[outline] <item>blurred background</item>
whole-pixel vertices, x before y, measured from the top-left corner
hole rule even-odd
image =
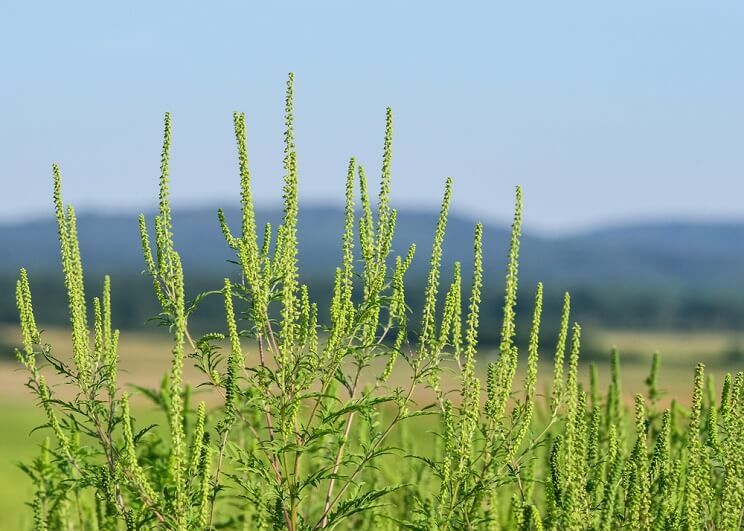
[[[236,274],[215,217],[218,206],[237,227],[239,196],[231,112],[246,112],[253,184],[260,222],[280,220],[284,86],[288,71],[296,73],[296,128],[300,173],[300,261],[304,279],[324,310],[340,252],[345,171],[349,156],[356,156],[373,182],[379,173],[386,106],[394,111],[393,202],[399,213],[395,251],[403,254],[411,242],[419,244],[408,293],[414,309],[418,307],[444,179],[454,177],[453,214],[447,229],[444,275],[460,259],[468,279],[473,225],[484,221],[486,285],[482,314],[483,366],[498,335],[514,186],[523,185],[525,206],[520,273],[520,335],[527,335],[535,284],[544,281],[546,293],[543,357],[551,357],[564,291],[571,291],[573,314],[585,329],[584,358],[606,367],[612,345],[618,347],[629,375],[625,393],[639,391],[653,351],[662,351],[662,387],[688,401],[693,364],[701,359],[715,375],[744,368],[744,149],[744,56],[744,5],[734,2],[628,2],[612,4],[569,2],[532,4],[380,2],[364,6],[344,2],[280,3],[97,3],[5,2],[0,20],[0,67],[4,80],[0,85],[0,410],[0,484],[15,486],[0,498],[0,525],[11,529],[26,494],[23,474],[14,463],[36,453],[38,415],[14,359],[18,336],[14,289],[19,267],[29,269],[37,317],[54,347],[68,350],[66,302],[51,202],[51,162],[62,165],[65,200],[77,207],[88,294],[98,293],[105,272],[113,276],[114,325],[123,330],[122,361],[130,375],[157,381],[169,363],[166,333],[147,320],[158,312],[143,266],[136,216],[156,209],[163,112],[173,112],[172,187],[176,246],[184,259],[189,295],[220,287],[222,276]],[[191,325],[200,331],[222,330],[220,303],[208,300]]]

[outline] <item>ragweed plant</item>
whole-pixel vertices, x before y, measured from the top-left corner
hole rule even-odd
[[[387,110],[379,192],[373,201],[364,167],[352,158],[346,170],[345,216],[328,317],[319,312],[316,295],[302,282],[298,264],[298,158],[294,133],[294,77],[289,75],[285,104],[283,218],[278,227],[259,227],[254,208],[244,113],[233,114],[242,213],[239,227],[231,227],[220,210],[216,222],[234,256],[234,271],[206,293],[190,294],[175,241],[169,194],[171,116],[166,114],[159,183],[159,210],[153,221],[139,217],[145,269],[161,311],[154,319],[172,335],[171,368],[159,389],[121,389],[118,380],[118,335],[111,312],[112,282],[105,276],[100,297],[86,296],[74,208],[63,203],[60,170],[54,165],[54,202],[70,318],[73,359],[57,358],[36,324],[28,275],[22,269],[16,286],[23,341],[17,355],[28,374],[28,386],[45,412],[47,437],[36,460],[23,466],[35,485],[32,528],[37,529],[469,529],[741,529],[744,503],[744,374],[726,375],[719,401],[700,364],[696,370],[690,411],[676,405],[659,412],[659,356],[654,355],[646,396],[637,395],[632,413],[624,408],[618,352],[612,353],[611,382],[604,398],[598,387],[597,367],[590,367],[588,395],[580,382],[581,327],[570,320],[570,297],[566,294],[553,360],[552,384],[543,392],[537,388],[544,286],[537,284],[527,345],[518,345],[516,323],[522,196],[518,187],[507,263],[501,337],[495,357],[480,371],[479,314],[484,283],[492,275],[483,268],[483,226],[474,226],[471,277],[464,282],[461,263],[454,263],[452,279],[442,279],[443,251],[453,184],[448,178],[433,239],[420,314],[409,307],[406,275],[417,253],[414,244],[397,255],[394,243],[397,215],[390,203],[393,119]],[[196,336],[188,322],[206,297],[221,298],[224,329]],[[165,425],[142,426],[134,416],[142,396],[150,399],[164,412]],[[186,383],[183,372],[187,362],[200,370],[201,381]],[[191,384],[198,384],[203,400],[193,405]],[[522,382],[515,382],[520,359],[525,366]]]

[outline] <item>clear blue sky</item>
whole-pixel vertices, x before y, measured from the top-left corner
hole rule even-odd
[[[513,185],[524,185],[528,227],[548,232],[585,229],[597,225],[637,219],[744,219],[744,5],[740,2],[405,2],[304,2],[293,5],[289,2],[4,2],[0,14],[0,174],[1,220],[50,214],[50,164],[58,160],[64,172],[66,198],[82,209],[138,211],[155,204],[162,112],[173,112],[173,195],[175,204],[237,204],[237,179],[230,113],[243,109],[248,117],[251,160],[257,199],[274,203],[280,196],[283,88],[287,71],[296,72],[298,142],[302,200],[310,202],[341,201],[347,157],[355,154],[375,176],[379,167],[385,106],[392,105],[395,115],[394,198],[397,205],[436,205],[446,176],[455,177],[454,207],[484,220],[505,220],[511,211]]]

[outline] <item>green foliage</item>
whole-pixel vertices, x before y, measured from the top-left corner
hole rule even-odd
[[[240,233],[233,233],[221,211],[217,217],[228,247],[235,251],[236,274],[189,300],[180,258],[173,240],[169,195],[170,115],[166,115],[154,249],[144,215],[139,219],[145,263],[160,310],[156,320],[172,334],[171,369],[159,389],[141,389],[132,397],[117,386],[118,332],[112,328],[110,279],[105,277],[101,297],[92,299],[93,326],[91,330],[73,208],[63,205],[60,171],[54,166],[54,195],[74,354],[71,365],[55,356],[36,325],[28,277],[22,269],[15,290],[23,337],[17,357],[28,373],[28,385],[45,412],[49,436],[36,460],[23,466],[37,489],[31,505],[34,529],[445,529],[740,529],[744,503],[744,374],[726,375],[719,404],[700,364],[695,372],[692,409],[657,412],[659,357],[654,355],[646,398],[638,394],[632,416],[622,405],[619,354],[613,353],[611,382],[605,399],[600,397],[596,367],[591,367],[589,396],[579,383],[581,327],[570,323],[570,297],[566,295],[558,335],[551,386],[543,395],[537,389],[544,286],[536,286],[523,384],[513,386],[520,355],[515,338],[522,194],[518,187],[506,273],[503,319],[497,360],[488,365],[484,399],[476,369],[483,279],[483,226],[475,225],[471,290],[463,295],[460,263],[442,299],[441,286],[442,252],[452,188],[448,178],[434,235],[418,333],[412,329],[404,277],[414,258],[415,247],[394,258],[392,245],[397,213],[389,204],[392,158],[392,112],[388,109],[378,201],[372,205],[364,169],[352,158],[348,166],[342,260],[336,272],[328,325],[322,325],[309,288],[300,283],[297,258],[298,170],[293,127],[293,76],[289,76],[285,106],[284,217],[275,232],[268,224],[259,242],[252,197],[244,114],[234,114],[242,213]],[[195,337],[188,323],[206,297],[220,297],[225,311],[225,329]],[[168,426],[138,426],[129,401],[149,397],[165,414]],[[203,399],[194,410],[183,370],[188,359],[201,371]],[[415,402],[421,388],[434,398],[431,404]],[[66,391],[48,385],[44,373],[53,374]],[[361,214],[354,210],[358,192]]]

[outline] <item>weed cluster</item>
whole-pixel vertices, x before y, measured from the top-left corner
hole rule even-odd
[[[695,371],[691,408],[658,409],[658,355],[654,359],[646,396],[637,395],[633,414],[623,408],[618,354],[613,355],[611,385],[601,397],[593,367],[588,392],[579,383],[580,326],[570,324],[570,298],[566,295],[555,352],[552,385],[543,393],[537,386],[543,287],[537,286],[523,383],[514,386],[520,351],[514,340],[522,195],[518,187],[507,267],[502,329],[497,359],[488,365],[485,386],[476,375],[482,278],[482,225],[474,226],[472,278],[464,295],[459,262],[450,281],[439,278],[452,184],[448,179],[431,249],[422,313],[415,327],[406,300],[405,276],[417,248],[392,258],[396,213],[389,202],[392,152],[392,113],[388,110],[378,199],[371,200],[364,168],[352,158],[348,167],[341,265],[336,269],[330,314],[324,326],[307,287],[300,282],[297,251],[298,170],[293,128],[293,77],[287,84],[282,224],[276,230],[267,223],[260,237],[252,200],[244,114],[234,114],[243,219],[238,233],[229,227],[221,211],[217,216],[227,244],[235,253],[236,272],[213,291],[187,298],[182,264],[174,243],[169,196],[170,116],[166,114],[158,214],[154,220],[154,247],[145,217],[139,218],[145,265],[162,312],[155,319],[173,335],[172,368],[159,390],[137,389],[166,413],[167,427],[137,425],[130,406],[130,395],[117,387],[118,331],[113,329],[110,279],[105,277],[101,297],[86,298],[74,209],[62,202],[60,169],[54,166],[54,197],[74,352],[71,362],[55,356],[36,325],[27,273],[22,270],[16,288],[24,342],[17,356],[29,373],[28,385],[45,411],[49,435],[36,461],[23,466],[37,488],[32,505],[35,529],[396,529],[741,529],[744,510],[744,374],[727,375],[718,400],[701,364]],[[224,299],[225,330],[193,337],[188,320],[206,296]],[[201,369],[204,400],[194,406],[182,372],[187,359]],[[74,398],[62,398],[45,379],[45,372],[57,373]],[[434,398],[429,406],[413,402],[417,388],[426,388]],[[429,446],[419,434],[423,429],[435,434]],[[257,359],[245,359],[249,341]],[[455,385],[441,375],[453,369]]]

